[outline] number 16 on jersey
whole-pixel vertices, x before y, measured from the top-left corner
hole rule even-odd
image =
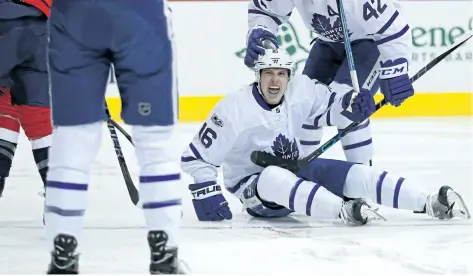
[[[199,138],[202,144],[205,148],[209,148],[212,144],[213,140],[217,138],[217,133],[211,128],[207,126],[207,123],[204,123],[199,132]]]

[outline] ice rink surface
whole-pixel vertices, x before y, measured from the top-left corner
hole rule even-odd
[[[440,221],[401,210],[381,209],[388,221],[377,221],[363,227],[348,227],[332,221],[319,221],[303,216],[293,216],[279,220],[263,221],[252,219],[242,211],[240,202],[226,194],[234,215],[233,221],[206,223],[198,222],[194,213],[187,186],[192,180],[185,174],[182,186],[185,195],[181,237],[181,256],[195,273],[248,274],[280,274],[301,273],[314,275],[367,273],[381,275],[385,274],[416,273],[440,274],[447,273],[473,274],[471,251],[473,236],[472,222],[463,220]],[[472,151],[472,118],[431,118],[427,119],[412,119],[374,120],[372,124],[375,154],[374,165],[414,180],[431,191],[435,191],[441,185],[448,184],[462,194],[470,209],[473,210],[472,181],[473,156]],[[95,161],[82,240],[81,272],[90,274],[107,273],[121,274],[130,273],[146,274],[149,256],[142,212],[132,204],[127,193],[108,132],[104,125],[101,151]],[[36,170],[28,140],[21,138],[4,194],[0,201],[0,273],[24,274],[29,273],[44,273],[49,261],[42,222],[42,198],[37,195],[42,185]],[[175,149],[181,153],[199,127],[197,124],[181,124],[175,139]],[[132,146],[120,134],[120,140],[132,175],[137,181],[137,166]],[[339,143],[322,157],[345,159]],[[325,129],[324,140],[335,134],[335,129]]]

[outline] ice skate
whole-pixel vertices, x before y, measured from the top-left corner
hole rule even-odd
[[[427,215],[437,218],[442,219],[450,219],[454,217],[461,217],[469,219],[471,216],[469,211],[463,199],[460,194],[456,193],[451,187],[447,186],[442,186],[438,193],[429,195],[427,198],[426,204],[424,208]]]
[[[148,234],[148,242],[150,249],[151,253],[150,274],[186,274],[184,267],[180,263],[178,256],[178,248],[170,248],[166,247],[168,239],[168,235],[163,231],[150,231]]]
[[[364,225],[369,221],[373,219],[380,219],[385,220],[385,218],[380,215],[377,211],[377,209],[372,209],[368,203],[362,199],[351,199],[353,200],[344,201],[340,211],[339,216],[343,223],[347,224],[356,225]]]
[[[76,239],[72,236],[64,234],[59,234],[54,241],[54,250],[51,254],[52,259],[48,270],[47,274],[78,274],[78,254],[75,253],[78,244]]]

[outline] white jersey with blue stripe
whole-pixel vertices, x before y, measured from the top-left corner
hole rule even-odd
[[[406,20],[402,15],[399,3],[388,0],[344,0],[343,4],[349,33],[351,41],[366,39],[374,40],[380,51],[382,61],[391,59],[404,58],[409,62],[411,58],[412,35]],[[249,31],[261,25],[276,35],[278,26],[289,19],[294,9],[299,13],[306,27],[317,35],[320,40],[332,42],[343,42],[343,32],[336,0],[251,0],[248,8]]]
[[[327,86],[302,75],[297,75],[289,83],[282,102],[276,107],[270,108],[263,99],[256,84],[248,85],[233,93],[226,94],[216,105],[181,157],[181,166],[183,171],[191,175],[196,183],[212,183],[217,181],[218,168],[222,166],[225,189],[239,197],[244,187],[242,179],[260,172],[264,169],[256,165],[250,160],[250,156],[253,151],[264,151],[286,159],[298,159],[303,155],[299,138],[301,127],[307,120],[311,120],[314,124],[323,126],[328,124],[347,125],[353,123],[342,114],[342,98],[351,88],[347,86],[345,91],[333,91]]]

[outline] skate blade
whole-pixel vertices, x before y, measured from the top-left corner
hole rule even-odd
[[[387,221],[387,219],[378,212],[379,208],[374,209],[368,208],[367,208],[363,210],[363,214],[368,218],[368,221],[377,220]]]
[[[453,217],[458,217],[466,219],[470,219],[471,215],[469,210],[465,202],[460,194],[450,189],[447,193],[447,198],[448,202],[452,209],[451,210]]]
[[[191,271],[190,267],[185,261],[181,260],[179,262],[179,272],[178,274],[190,274],[192,273],[192,269]]]

